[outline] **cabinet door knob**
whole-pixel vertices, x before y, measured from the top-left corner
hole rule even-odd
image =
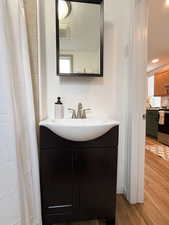
[[[146,114],[143,114],[142,116],[143,120],[146,120]]]

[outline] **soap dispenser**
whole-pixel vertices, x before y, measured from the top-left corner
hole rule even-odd
[[[57,101],[55,104],[55,119],[63,119],[64,117],[64,107],[62,101],[61,103],[61,98],[59,97],[58,96]]]

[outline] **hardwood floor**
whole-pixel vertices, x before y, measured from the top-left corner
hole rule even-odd
[[[146,150],[145,169],[145,200],[144,204],[130,205],[125,198],[121,195],[117,195],[117,220],[116,225],[169,225],[169,162],[162,159],[156,155]],[[71,223],[71,225],[104,225],[104,223],[99,221],[85,221],[87,222]],[[155,140],[147,138],[148,145],[149,144],[156,142]]]
[[[156,155],[146,150],[145,161],[145,200],[144,204],[139,204],[131,206],[122,196],[117,196],[117,225],[169,225],[169,163]],[[154,144],[159,144],[156,140],[149,138],[148,137],[146,141],[148,145]]]
[[[148,137],[146,137],[146,144],[149,145],[154,145],[158,144],[159,145],[163,145],[161,144],[155,139]]]
[[[153,138],[147,137],[146,138],[146,144],[149,145],[154,145],[165,146],[167,145],[161,144],[163,143],[157,142],[159,141]]]

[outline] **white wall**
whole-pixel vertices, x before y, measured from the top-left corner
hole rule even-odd
[[[84,105],[92,108],[92,113],[90,116],[100,117],[107,116],[120,121],[121,125],[120,126],[119,161],[118,178],[118,191],[123,192],[125,188],[124,180],[125,172],[125,162],[127,159],[126,148],[126,144],[127,118],[127,82],[128,76],[127,71],[127,65],[129,30],[129,14],[130,0],[105,0],[105,30],[104,53],[104,78],[74,78],[60,77],[56,76],[56,49],[55,17],[55,0],[50,0],[46,1],[44,0],[40,2],[41,8],[40,16],[45,16],[45,21],[39,20],[45,24],[40,24],[40,33],[43,38],[42,47],[46,46],[46,56],[44,61],[44,54],[40,56],[42,61],[46,64],[46,73],[41,73],[42,80],[41,84],[43,87],[43,93],[41,92],[43,105],[45,106],[43,99],[47,98],[47,113],[49,117],[53,116],[54,103],[56,100],[57,96],[61,96],[65,106],[66,114],[67,116],[67,108],[76,106],[78,102],[82,102]],[[43,81],[43,80],[47,79],[46,88]],[[44,112],[46,111],[46,107],[42,107]],[[41,114],[45,117],[45,115],[42,111]],[[41,11],[45,8],[45,12]],[[45,32],[45,38],[43,37]]]
[[[166,97],[162,97],[161,100],[161,106],[167,107],[165,106],[169,107],[169,96],[164,96]]]
[[[73,71],[76,73],[83,73],[84,71],[84,70],[89,73],[99,73],[100,69],[100,65],[99,67],[100,61],[100,51],[98,55],[98,51],[85,51],[87,52],[81,51],[62,51],[61,54],[64,55],[72,55],[73,57]]]
[[[154,75],[154,73],[159,72],[163,70],[168,70],[169,68],[169,64],[165,64],[165,65],[160,66],[148,72],[147,71],[147,75],[148,77]]]
[[[161,97],[154,97],[154,75],[147,77],[147,82],[148,96],[147,94],[148,98],[147,99],[149,103],[152,107],[161,107]]]

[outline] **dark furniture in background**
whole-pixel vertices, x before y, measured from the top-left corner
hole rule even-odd
[[[43,225],[52,225],[61,222],[77,221],[81,220],[96,219],[101,219],[106,220],[107,224],[115,225],[116,197],[117,164],[118,144],[118,126],[114,127],[107,133],[101,137],[91,141],[85,142],[74,142],[63,139],[55,134],[47,128],[40,126],[40,165],[41,187],[42,205]]]
[[[165,114],[164,125],[159,125],[158,128],[159,132],[166,134],[168,134],[169,136],[169,110],[165,110]]]
[[[168,146],[169,146],[169,110],[165,110],[165,118],[164,123],[163,125],[159,125],[158,128],[158,140],[159,142]]]
[[[147,110],[146,113],[146,136],[151,136],[149,137],[157,138],[158,136],[158,130],[159,114],[159,110]]]

